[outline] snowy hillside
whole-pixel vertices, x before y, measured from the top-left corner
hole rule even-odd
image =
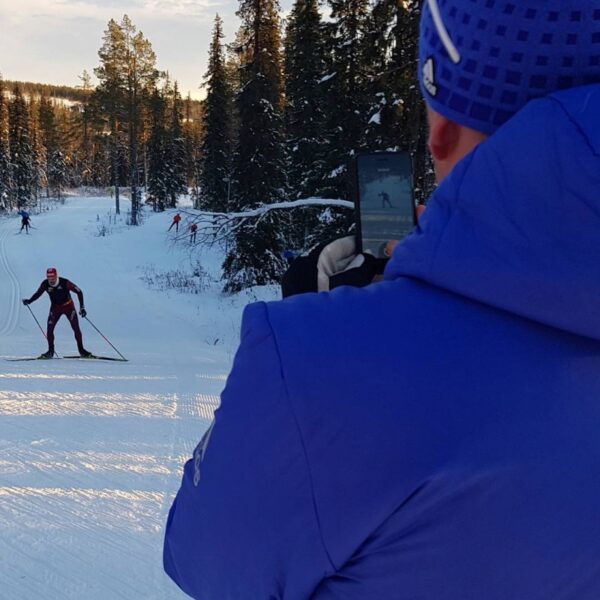
[[[5,600],[50,600],[167,599],[184,597],[162,572],[162,535],[167,512],[178,485],[183,464],[209,423],[228,373],[238,340],[241,311],[250,300],[276,298],[277,289],[263,289],[232,299],[220,296],[219,267],[222,257],[216,250],[190,253],[187,243],[174,244],[167,231],[172,214],[149,214],[143,226],[131,229],[108,218],[113,202],[107,198],[74,198],[58,209],[32,217],[32,235],[18,234],[18,219],[0,219],[0,599]],[[89,318],[131,362],[126,363],[73,360],[10,362],[4,359],[38,355],[47,348],[41,333],[21,299],[34,294],[50,265],[83,289]],[[75,341],[65,318],[56,327],[56,350],[60,356],[76,353]],[[164,289],[167,283],[195,270],[205,274],[194,279],[201,293],[186,294]],[[90,326],[83,321],[84,345],[93,353],[113,356],[114,352]],[[30,306],[44,328],[49,302],[46,295]]]

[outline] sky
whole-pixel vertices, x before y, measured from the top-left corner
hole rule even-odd
[[[113,18],[119,22],[125,13],[151,43],[157,56],[159,70],[169,71],[172,79],[178,80],[182,96],[190,92],[193,98],[200,99],[204,95],[200,87],[206,69],[209,46],[215,13],[219,13],[224,20],[225,42],[231,42],[240,23],[235,15],[238,5],[235,0],[0,0],[0,72],[4,79],[76,86],[80,84],[79,77],[85,68],[91,75],[99,62],[97,52],[101,45],[103,33],[109,20]],[[294,0],[280,0],[283,11],[289,11]]]

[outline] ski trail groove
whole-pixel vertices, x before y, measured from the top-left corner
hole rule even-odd
[[[6,251],[6,240],[9,233],[8,222],[0,230],[0,274],[4,272],[6,276],[1,279],[7,280],[10,288],[8,292],[8,298],[9,300],[6,312],[5,322],[0,331],[0,337],[9,335],[14,331],[17,325],[19,313],[20,287],[16,276],[9,263]]]

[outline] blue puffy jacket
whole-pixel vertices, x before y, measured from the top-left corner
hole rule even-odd
[[[600,85],[567,91],[533,102],[458,165],[435,194],[419,227],[396,251],[386,270],[386,281],[362,289],[340,288],[331,293],[302,295],[282,302],[250,305],[244,314],[242,340],[208,444],[202,444],[185,468],[183,483],[169,516],[164,555],[166,570],[184,591],[197,599],[490,600],[598,600],[600,596]]]

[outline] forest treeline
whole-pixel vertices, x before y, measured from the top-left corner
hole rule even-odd
[[[142,202],[159,211],[176,207],[181,194],[192,194],[195,208],[221,212],[238,211],[284,200],[312,197],[349,198],[349,164],[359,152],[404,149],[411,153],[415,170],[415,196],[422,201],[431,190],[431,170],[426,157],[426,117],[416,78],[420,2],[413,0],[326,0],[327,20],[317,0],[297,0],[284,23],[277,0],[240,0],[238,15],[241,23],[234,40],[224,41],[222,18],[215,16],[207,69],[201,81],[207,93],[202,103],[181,97],[177,82],[160,69],[151,43],[127,16],[108,22],[98,54],[98,64],[93,70],[96,81],[84,70],[79,88],[0,81],[0,211],[32,205],[42,194],[59,198],[65,187],[113,187],[118,211],[120,189],[126,187],[131,201],[130,224],[137,224]],[[277,281],[286,265],[281,255],[286,248],[304,249],[320,237],[348,229],[352,216],[323,207],[286,212],[272,211],[267,218],[236,228],[224,265],[227,291],[235,292],[247,286]]]

